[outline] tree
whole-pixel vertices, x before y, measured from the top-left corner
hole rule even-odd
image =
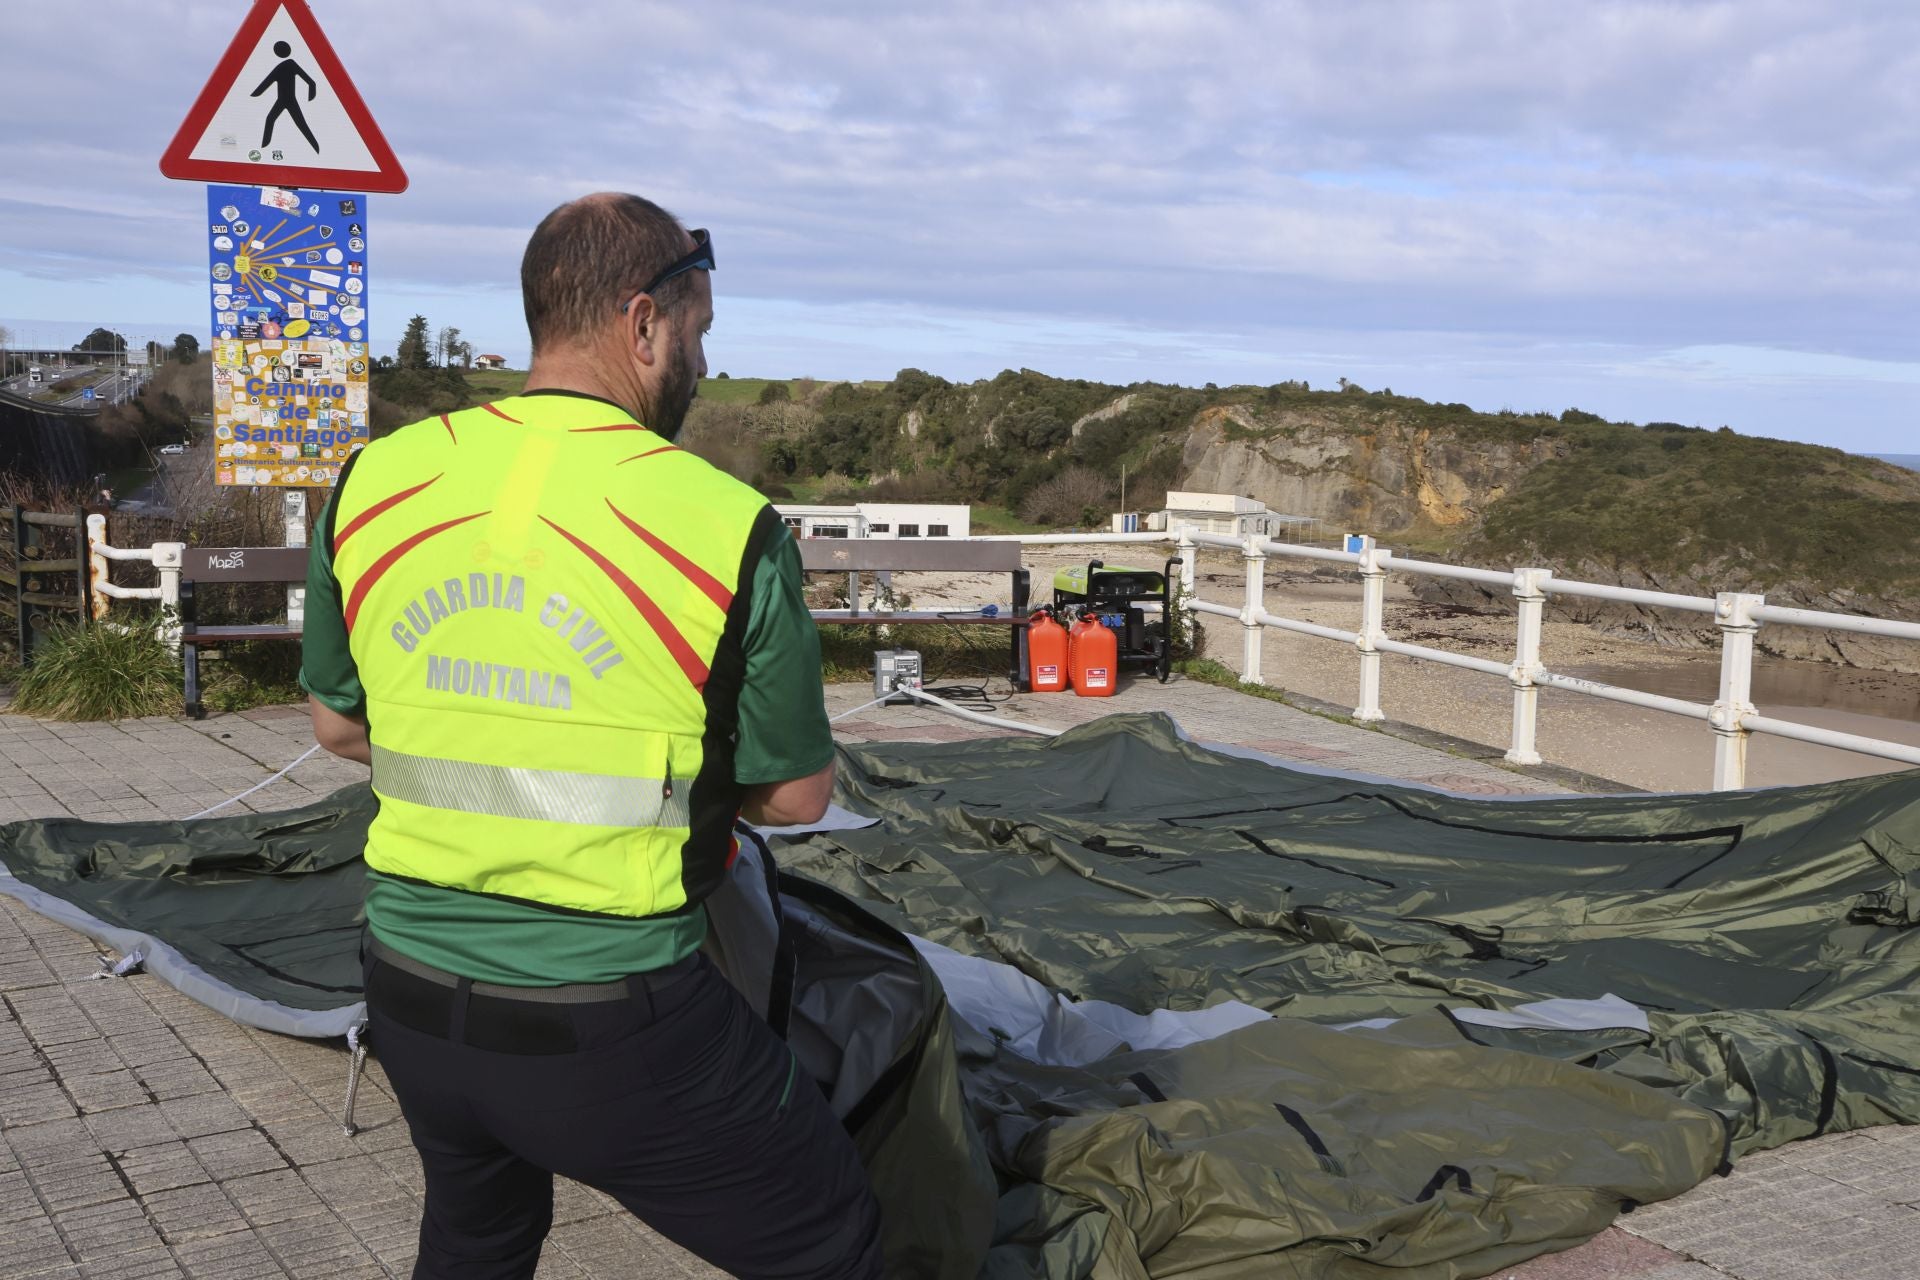
[[[760,405],[769,405],[777,403],[789,403],[792,399],[791,390],[785,381],[769,381],[760,390],[756,403]],[[791,469],[786,474],[792,474]]]
[[[457,327],[447,326],[439,331],[436,348],[438,355],[438,364],[449,365],[457,358],[462,345],[461,332]]]
[[[97,327],[71,349],[75,352],[96,356],[116,356],[123,355],[127,348],[126,339],[121,335],[104,327]]]
[[[408,369],[425,369],[431,367],[430,332],[426,316],[417,314],[408,321],[403,336],[398,345],[396,363],[400,367]]]
[[[170,356],[176,363],[191,364],[197,359],[200,349],[197,337],[190,333],[182,332],[175,336]]]
[[[1108,480],[1089,468],[1075,465],[1034,487],[1023,503],[1021,510],[1022,517],[1034,523],[1056,527],[1063,525],[1091,526],[1100,523],[1110,492]]]

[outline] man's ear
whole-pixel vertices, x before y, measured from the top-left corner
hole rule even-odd
[[[665,319],[648,294],[639,294],[624,314],[623,340],[645,366],[656,363],[655,343],[664,335]]]

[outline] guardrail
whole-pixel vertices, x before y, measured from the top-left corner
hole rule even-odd
[[[1360,695],[1353,717],[1366,723],[1386,719],[1380,704],[1380,664],[1383,653],[1417,658],[1508,680],[1513,690],[1512,730],[1505,758],[1515,764],[1537,764],[1538,690],[1554,688],[1704,721],[1714,735],[1713,789],[1722,791],[1745,786],[1750,735],[1762,733],[1920,766],[1920,747],[1763,716],[1751,700],[1755,636],[1763,624],[1847,631],[1920,641],[1920,623],[1771,605],[1759,594],[1724,592],[1710,598],[1556,578],[1549,568],[1523,567],[1502,571],[1398,557],[1369,537],[1350,538],[1351,550],[1283,544],[1256,536],[1242,538],[1184,530],[1177,534],[1004,535],[989,539],[1033,545],[1160,543],[1180,548],[1181,606],[1191,613],[1234,619],[1243,626],[1241,680],[1262,685],[1261,645],[1264,629],[1280,630],[1353,645],[1360,663]],[[1542,663],[1540,649],[1545,603],[1553,596],[1590,598],[1710,616],[1721,637],[1719,691],[1711,705],[1658,695],[1553,672]],[[1513,661],[1504,663],[1395,640],[1385,630],[1385,582],[1390,572],[1458,580],[1508,590],[1516,601],[1516,635]],[[1362,615],[1358,632],[1275,615],[1265,610],[1265,562],[1274,557],[1351,565],[1359,579]],[[1245,566],[1243,602],[1239,607],[1198,599],[1194,591],[1196,554],[1202,547],[1238,553]]]
[[[160,636],[177,652],[180,634],[180,582],[186,544],[177,542],[156,543],[147,548],[117,548],[108,544],[106,516],[97,513],[87,516],[88,574],[93,593],[93,614],[96,619],[104,618],[114,600],[156,600],[161,606]],[[157,572],[159,585],[152,587],[127,587],[114,584],[109,577],[112,562],[143,562],[152,564]]]
[[[1234,619],[1243,626],[1241,680],[1264,685],[1261,666],[1263,630],[1280,630],[1353,645],[1360,664],[1360,695],[1354,719],[1371,723],[1386,719],[1380,704],[1380,662],[1383,654],[1417,658],[1505,679],[1513,688],[1512,732],[1505,759],[1523,765],[1542,762],[1536,745],[1539,689],[1555,688],[1704,721],[1714,734],[1714,790],[1744,787],[1750,735],[1762,733],[1920,766],[1920,747],[1763,716],[1750,698],[1756,633],[1762,624],[1840,630],[1920,641],[1920,623],[1769,605],[1759,594],[1724,592],[1711,598],[1560,579],[1549,569],[1529,567],[1500,571],[1395,556],[1368,536],[1351,539],[1353,551],[1181,530],[1177,536],[1164,533],[1005,535],[950,540],[1016,542],[1024,546],[1157,544],[1176,546],[1180,555],[1180,606],[1191,613]],[[1555,673],[1542,664],[1540,653],[1545,603],[1552,596],[1584,597],[1710,615],[1721,637],[1719,694],[1709,705]],[[1509,590],[1517,603],[1514,659],[1509,664],[1392,639],[1385,630],[1385,581],[1394,572],[1467,581]],[[178,612],[184,543],[157,543],[146,549],[120,549],[106,543],[105,517],[95,514],[86,520],[94,616],[103,616],[111,600],[156,600],[162,605],[166,639],[178,646]],[[1271,557],[1351,565],[1360,580],[1362,617],[1359,631],[1350,631],[1272,614],[1265,609],[1264,566]],[[1202,548],[1236,552],[1245,564],[1243,603],[1238,607],[1198,599],[1194,589],[1197,552]],[[148,588],[119,587],[109,581],[109,564],[114,561],[144,561],[156,566],[160,585]]]

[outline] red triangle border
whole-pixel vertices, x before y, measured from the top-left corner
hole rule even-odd
[[[407,190],[409,180],[305,0],[256,0],[158,164],[164,176],[181,180],[394,194]],[[190,158],[191,154],[276,12],[284,7],[377,166],[372,172]]]

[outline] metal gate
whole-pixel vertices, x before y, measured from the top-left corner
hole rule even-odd
[[[92,617],[92,603],[86,555],[85,511],[62,514],[31,511],[16,505],[0,509],[0,614],[7,615],[18,662],[31,666],[35,650],[58,621],[86,624]]]

